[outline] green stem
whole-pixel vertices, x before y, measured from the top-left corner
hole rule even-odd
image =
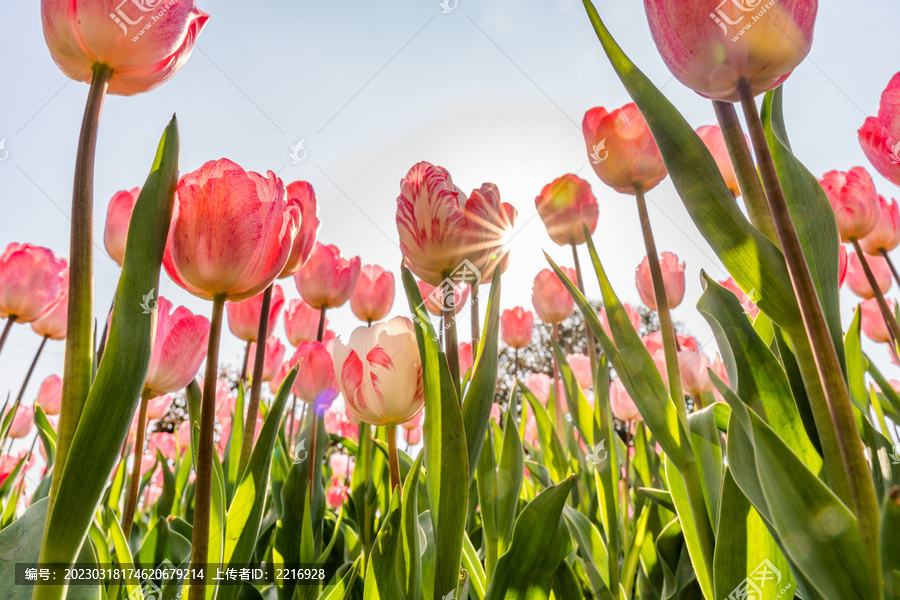
[[[457,399],[461,404],[461,386],[457,336],[455,315],[452,307],[449,308],[445,307],[442,316],[445,352],[448,361],[448,365],[453,383],[457,394]]]
[[[2,333],[0,333],[0,352],[2,352],[3,347],[11,329],[17,318],[16,316],[9,316],[5,325],[3,328]]]
[[[628,548],[629,530],[629,517],[628,513],[629,499],[630,475],[630,455],[629,448],[632,436],[631,429],[634,422],[630,421],[625,423],[626,427],[625,448],[625,466],[623,480],[623,496],[622,500],[623,516],[623,523],[624,523],[622,544],[624,548]]]
[[[888,252],[885,248],[880,248],[879,252],[883,258],[885,258],[895,280],[900,286],[900,276],[897,271],[892,260],[891,259]]]
[[[680,472],[684,484],[691,513],[697,530],[701,553],[709,574],[714,573],[714,560],[715,538],[703,493],[699,471],[696,462],[691,461],[685,469]]]
[[[263,377],[266,348],[266,342],[268,334],[269,315],[273,290],[273,284],[264,290],[258,328],[253,373],[247,415],[239,461],[238,476],[238,482],[249,461],[255,437]]]
[[[478,345],[480,340],[480,321],[479,298],[479,285],[470,285],[471,305],[471,340],[473,364],[477,362]]]
[[[240,377],[240,382],[242,383],[246,381],[248,377],[249,359],[250,353],[250,349],[252,344],[252,340],[247,340],[245,347],[245,351],[243,360],[242,365]]]
[[[148,403],[151,393],[146,387],[141,397],[133,456],[132,471],[127,498],[122,520],[122,527],[125,540],[129,539],[136,510],[137,499],[141,477],[141,471],[143,451],[147,419]]]
[[[210,515],[211,511],[211,493],[214,445],[215,407],[219,348],[225,301],[225,295],[214,296],[201,408],[194,504],[191,561],[191,573],[205,569],[208,557]],[[204,586],[207,578],[191,578],[189,600],[205,600]],[[204,572],[204,576],[212,577],[212,573]]]
[[[551,384],[551,393],[553,397],[554,410],[556,429],[560,442],[564,443],[565,438],[564,433],[562,404],[563,399],[555,397],[558,389],[559,373],[559,365],[554,351],[553,362],[553,380]],[[552,328],[552,337],[555,342],[559,341],[558,323],[553,323]]]
[[[399,468],[399,463],[396,445],[396,425],[387,425],[386,428],[389,454],[390,472],[391,487],[392,491],[401,488],[401,484]]]
[[[76,429],[91,385],[93,353],[93,186],[96,146],[100,116],[104,99],[112,73],[111,67],[95,62],[77,149],[71,213],[67,321],[61,409],[58,426],[57,451],[49,495],[51,506],[56,496],[69,448]]]
[[[657,305],[657,309],[662,337],[670,394],[686,429],[687,429],[687,416],[685,399],[683,392],[677,352],[678,348],[676,334],[671,317],[665,286],[654,237],[652,231],[643,190],[640,185],[635,185],[635,193],[645,247],[648,259],[655,301]]]
[[[596,370],[597,364],[596,342],[590,327],[585,324],[585,331],[587,343],[587,353],[591,360],[592,373]],[[572,243],[571,246],[577,278],[577,285],[579,290],[583,295],[585,292],[584,281],[576,244]]]
[[[33,374],[34,370],[49,337],[47,336],[43,336],[40,345],[29,367],[22,385],[16,399],[16,404],[20,403],[24,396],[25,390]]]
[[[891,311],[869,265],[865,255],[862,250],[857,239],[851,238],[851,242],[861,263],[869,285],[876,299],[878,305],[891,334],[892,342],[892,347],[896,347],[898,341],[900,341],[900,326]]]
[[[847,387],[833,341],[829,331],[801,245],[789,211],[750,86],[746,79],[738,82],[738,90],[769,204],[799,306],[800,311],[831,417],[863,540],[867,550],[873,586],[880,587],[879,524],[879,510],[861,439],[858,432]]]
[[[311,464],[307,467],[308,482],[308,490],[311,507],[312,506],[314,495],[314,484],[319,467],[319,456],[317,451],[319,416],[317,407],[314,402],[311,406],[312,415],[310,448]],[[318,325],[317,340],[320,344],[324,338],[326,306],[320,307],[320,317]]]

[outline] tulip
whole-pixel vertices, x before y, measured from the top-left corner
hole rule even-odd
[[[401,424],[402,428],[409,429],[421,428],[423,426],[425,413],[424,414],[424,409],[409,420]]]
[[[872,232],[878,223],[880,212],[878,197],[870,175],[861,167],[853,167],[848,172],[833,171],[827,172],[819,182],[825,191],[835,213],[838,229],[843,242],[862,239]]]
[[[753,319],[755,319],[759,312],[759,310],[749,296],[744,293],[736,283],[733,278],[729,277],[727,280],[719,281],[719,284],[734,293],[740,301],[745,313]]]
[[[662,335],[659,331],[656,331],[642,337],[642,340],[647,350],[651,355],[664,350],[664,345]],[[687,350],[698,351],[699,347],[696,339],[692,336],[685,336],[678,334],[676,338],[678,346],[681,350]]]
[[[274,382],[276,387],[273,393],[276,393],[278,388],[289,370],[289,366],[282,374],[282,378],[275,383],[276,376],[280,371],[280,367],[284,365],[285,346],[276,336],[271,336],[266,340],[264,365],[262,375],[262,382]],[[255,356],[256,344],[252,342],[249,352],[251,356]],[[251,366],[248,374],[253,377],[253,367]]]
[[[51,375],[46,378],[42,382],[36,399],[35,404],[40,407],[46,415],[58,415],[60,411],[61,403],[62,379],[56,375]]]
[[[538,316],[544,323],[559,323],[570,317],[574,309],[574,300],[562,282],[552,269],[544,269],[538,273],[534,280],[532,291],[532,302]],[[574,269],[561,267],[562,272],[572,281],[578,279]]]
[[[865,253],[871,255],[883,255],[900,245],[900,213],[896,200],[892,200],[889,205],[883,196],[877,195],[880,208],[880,216],[874,229],[858,242]]]
[[[259,324],[264,292],[251,298],[238,302],[226,302],[226,309],[229,328],[236,337],[246,342],[257,342]],[[267,331],[273,331],[278,318],[285,301],[284,294],[280,286],[274,283],[269,309]]]
[[[695,403],[699,395],[712,391],[714,387],[707,371],[711,364],[708,356],[699,352],[687,350],[678,353],[679,367],[682,378],[683,390],[687,394],[695,397]]]
[[[187,419],[178,424],[176,432],[176,442],[180,456],[191,446],[191,427],[190,420]]]
[[[350,300],[351,310],[360,320],[370,323],[384,319],[392,308],[395,292],[394,274],[376,265],[365,265],[360,268],[360,275]]]
[[[27,450],[23,449],[15,453],[11,453],[4,455],[0,455],[0,485],[3,485],[6,480],[12,472],[17,467],[20,462],[26,461],[20,472],[21,473],[27,472],[31,467],[34,461],[32,453]]]
[[[278,391],[291,368],[291,365],[289,361],[283,361],[278,367],[273,377],[268,381],[271,394],[275,395]],[[267,357],[267,363],[265,366],[264,373],[268,370],[269,366]]]
[[[31,327],[34,332],[43,337],[55,340],[64,340],[66,337],[66,333],[68,309],[68,281],[66,280],[62,290],[57,301],[50,310],[41,317],[31,323]]]
[[[469,292],[469,287],[462,283],[451,286],[445,285],[434,287],[424,281],[419,280],[417,284],[427,310],[432,314],[436,316],[441,316],[446,312],[454,314],[458,314],[467,303]]]
[[[403,433],[404,439],[408,446],[414,446],[420,442],[422,438],[423,433],[423,429],[420,425],[420,427],[412,428],[413,429],[403,428]]]
[[[660,349],[650,353],[655,366],[660,374],[667,389],[669,388],[667,365],[664,349],[660,348]]]
[[[12,439],[22,438],[28,435],[31,431],[34,425],[34,408],[29,406],[19,405],[16,409],[7,433],[7,436]],[[8,412],[3,415],[5,419]]]
[[[329,506],[334,509],[338,510],[349,497],[349,487],[345,485],[340,477],[335,476],[331,478],[331,483],[326,492],[326,501]]]
[[[460,365],[460,372],[464,375],[472,368],[474,363],[473,354],[473,344],[468,342],[458,344],[458,350]]]
[[[490,414],[490,419],[499,426],[501,425],[501,421],[502,415],[500,407],[496,404],[492,404]],[[513,410],[516,409],[513,407],[509,407]]]
[[[553,380],[544,373],[531,373],[526,378],[525,383],[526,387],[544,406],[548,405],[553,384]]]
[[[236,397],[233,393],[227,382],[218,379],[215,384],[215,416],[221,421],[231,418],[236,402]],[[199,382],[201,389],[205,387],[203,379]]]
[[[304,181],[298,181],[287,185],[286,194],[289,202],[294,202],[299,205],[300,213],[300,228],[295,238],[289,258],[279,278],[289,277],[297,272],[309,258],[314,248],[321,223],[318,217],[318,205],[312,185]]]
[[[716,124],[712,126],[705,126],[698,128],[696,132],[712,155],[727,186],[734,196],[737,197],[741,195],[736,175],[727,149],[722,131]],[[750,139],[745,135],[745,139],[748,147],[750,146]]]
[[[658,147],[643,117],[635,104],[631,103],[610,112],[601,107],[591,108],[584,116],[582,128],[588,154],[595,172],[604,183],[619,192],[634,195],[636,186],[645,192],[659,184],[667,175]]]
[[[870,339],[878,343],[885,343],[890,341],[890,330],[883,314],[875,298],[860,302],[861,322],[861,329]],[[888,299],[888,303],[891,314],[894,314],[894,301]]]
[[[147,415],[147,419],[152,420],[158,420],[165,416],[174,399],[171,395],[167,394],[152,399],[148,401]]]
[[[325,429],[329,434],[357,441],[359,432],[357,424],[353,423],[349,417],[349,410],[345,407],[331,407],[326,410],[324,421]]]
[[[333,476],[345,479],[351,476],[353,472],[355,464],[354,458],[346,454],[334,453],[329,458],[329,464],[331,468]]]
[[[149,435],[147,456],[155,459],[157,450],[167,459],[175,459],[178,455],[176,443],[176,435],[166,432],[155,432]]]
[[[614,416],[621,421],[638,421],[642,420],[641,414],[622,383],[621,379],[616,379],[611,382],[609,393],[611,410]]]
[[[322,343],[314,341],[301,343],[290,360],[291,366],[298,365],[298,373],[292,389],[298,398],[309,404],[313,404],[317,414],[322,414],[338,394],[338,390],[332,358]]]
[[[292,299],[288,303],[284,316],[285,331],[290,344],[295,347],[304,341],[315,341],[317,337],[318,324],[320,317],[320,310],[313,307],[302,299]],[[327,318],[323,324],[327,327]]]
[[[641,322],[641,315],[627,303],[623,303],[623,307],[629,320],[636,332],[640,332]],[[615,343],[611,328],[609,323],[606,309],[602,308],[598,313],[598,318],[607,336]]]
[[[875,298],[875,292],[869,284],[858,254],[854,252],[849,254],[846,276],[846,281],[852,292],[863,299]],[[880,290],[883,294],[891,288],[892,278],[890,268],[886,260],[880,256],[870,256],[866,260]]]
[[[210,17],[197,9],[194,0],[178,0],[164,4],[159,0],[113,4],[90,2],[70,2],[63,0],[41,0],[41,13],[44,36],[54,62],[68,77],[77,81],[91,82],[92,69],[86,67],[101,64],[110,68],[109,93],[127,96],[149,91],[173,77],[189,58],[196,39]]]
[[[499,189],[494,184],[484,183],[482,187],[473,191],[466,202],[467,238],[468,259],[480,274],[482,283],[491,282],[494,272],[505,272],[509,263],[509,250],[505,247],[514,228],[517,212],[511,204],[500,201]]]
[[[896,73],[891,79],[887,87],[882,93],[879,110],[877,117],[868,117],[858,132],[860,143],[867,157],[874,168],[887,179],[896,185],[900,186],[900,73]]]
[[[590,359],[587,355],[581,354],[568,354],[566,357],[568,363],[572,370],[577,383],[581,389],[586,390],[592,387],[593,383],[593,374]]]
[[[140,194],[141,189],[137,187],[130,190],[122,190],[113,195],[108,206],[106,224],[104,234],[104,242],[108,255],[121,267],[123,263],[129,226],[134,207]]]
[[[309,259],[294,276],[298,290],[305,301],[318,310],[342,306],[349,299],[359,278],[361,265],[359,257],[348,259],[342,257],[337,247],[333,245],[325,245],[317,242]]]
[[[517,350],[525,348],[532,342],[534,315],[531,311],[524,310],[521,306],[516,308],[504,310],[501,316],[500,323],[501,333],[504,343],[508,346]]]
[[[186,307],[178,307],[173,311],[171,302],[163,297],[159,297],[157,307],[158,318],[145,388],[154,396],[172,393],[184,389],[195,377],[201,364],[206,357],[210,325],[208,319],[200,315],[193,315]]]
[[[845,246],[842,243],[839,247],[839,266],[838,270],[839,280],[839,288],[843,286],[846,276],[849,262],[848,253]]]
[[[712,364],[712,369],[725,385],[729,385],[729,380],[726,367],[719,354],[717,352]],[[716,402],[725,402],[724,398],[714,386],[714,394]]]
[[[529,412],[526,421],[523,438],[526,443],[536,450],[540,450],[539,434],[536,421],[536,417],[534,416],[533,412]]]
[[[793,70],[807,55],[811,46],[817,9],[817,0],[781,0],[763,5],[761,1],[707,3],[710,11],[696,5],[687,6],[676,0],[645,0],[644,4],[654,41],[667,67],[678,80],[704,97],[731,102],[738,101],[738,84],[743,80],[754,96],[776,88],[784,82]]]
[[[45,315],[54,308],[67,286],[68,273],[67,262],[63,259],[58,259],[51,250],[29,244],[19,244],[14,242],[9,244],[0,259],[0,318],[9,318],[10,322],[33,322]]]
[[[578,245],[585,242],[584,226],[593,234],[596,227],[598,218],[598,205],[588,182],[572,174],[566,174],[545,186],[535,200],[536,209],[550,237],[557,245],[564,246],[573,244]]]
[[[670,252],[663,252],[660,256],[660,263],[669,309],[674,309],[682,302],[685,290],[685,277],[684,273],[685,265],[683,261],[679,263],[677,255]],[[645,257],[636,269],[636,281],[639,294],[644,304],[652,310],[657,311],[657,307],[651,275],[648,257]]]

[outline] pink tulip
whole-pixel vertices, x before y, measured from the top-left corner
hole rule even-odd
[[[350,300],[351,308],[354,314],[361,320],[367,322],[375,322],[384,319],[390,311],[394,302],[395,286],[393,274],[376,265],[365,265],[360,268],[360,275]]]
[[[298,373],[292,389],[295,395],[300,399],[309,404],[314,404],[318,414],[322,414],[338,394],[338,389],[331,355],[321,342],[312,341],[301,343],[289,361],[292,366],[298,366]]]
[[[300,213],[300,227],[293,244],[289,258],[279,277],[284,278],[294,275],[308,260],[314,248],[321,223],[318,217],[318,205],[312,185],[304,181],[298,181],[287,185],[286,194],[289,202],[294,202],[299,205]]]
[[[292,299],[288,303],[284,316],[285,331],[290,344],[295,347],[304,341],[313,341],[317,340],[318,325],[321,311],[313,307],[302,299]],[[326,318],[325,322],[326,328],[328,322]]]
[[[239,339],[246,342],[256,342],[257,338],[264,292],[253,297],[237,302],[226,302],[229,329]],[[268,332],[273,332],[278,318],[285,301],[284,294],[279,284],[273,284],[268,320]]]
[[[642,418],[634,402],[629,395],[620,379],[616,379],[611,382],[609,392],[611,409],[614,416],[621,421],[640,421]]]
[[[40,336],[55,340],[63,340],[66,338],[68,305],[68,279],[65,278],[63,288],[56,302],[51,309],[38,319],[31,323],[32,330]]]
[[[62,380],[58,375],[50,375],[42,381],[35,403],[36,405],[41,407],[44,413],[49,416],[60,414],[61,402]]]
[[[734,196],[737,197],[741,194],[736,176],[725,142],[724,137],[718,125],[704,126],[697,129],[697,133],[712,155],[727,186]],[[749,148],[750,142],[749,138],[745,135],[745,139]]]
[[[358,256],[348,260],[342,257],[337,247],[333,245],[325,245],[317,242],[309,259],[294,276],[297,287],[303,299],[313,307],[318,309],[339,307],[346,303],[352,293],[360,274],[361,263]]]
[[[200,315],[193,315],[186,307],[179,307],[172,312],[172,303],[163,297],[159,297],[157,308],[158,319],[145,388],[151,391],[152,395],[161,395],[179,391],[184,388],[194,379],[201,364],[206,357],[210,325],[208,319]]]
[[[336,407],[332,406],[326,410],[324,421],[325,429],[329,434],[350,439],[357,442],[359,435],[358,425],[352,422],[348,416],[349,412],[346,407]]]
[[[422,427],[424,422],[424,414],[425,416],[424,409],[409,420],[401,424],[402,427],[406,429],[413,429]]]
[[[501,334],[505,344],[510,347],[520,349],[526,348],[532,341],[534,316],[531,311],[527,311],[520,307],[516,307],[502,312],[500,322]]]
[[[726,367],[719,354],[717,353],[712,363],[712,369],[721,380],[728,386],[729,381]],[[714,394],[716,402],[725,402],[724,398],[714,386]]]
[[[656,367],[667,389],[669,388],[669,384],[666,360],[664,350],[660,349],[650,353]]]
[[[678,359],[684,393],[690,395],[698,395],[706,393],[713,390],[713,383],[708,375],[707,370],[711,365],[709,358],[706,354],[687,350],[678,352]]]
[[[501,425],[502,414],[500,407],[496,404],[492,404],[490,414],[490,419],[499,426]]]
[[[472,368],[474,363],[473,356],[473,348],[470,342],[459,343],[458,345],[459,367],[460,373],[464,375]]]
[[[158,449],[166,459],[175,459],[178,455],[176,445],[176,435],[166,432],[154,432],[149,435],[147,456],[155,458]]]
[[[225,381],[219,380],[216,383],[215,407],[216,411],[216,417],[221,421],[232,416],[236,401],[236,396],[233,395],[230,387]],[[202,379],[197,381],[201,389],[203,389],[203,381]]]
[[[421,442],[423,434],[423,428],[420,426],[412,429],[404,428],[402,430],[403,436],[406,443],[410,446],[414,446],[420,442]]]
[[[414,327],[407,317],[396,317],[390,320],[368,327],[362,326],[353,331],[346,346],[339,337],[335,342],[334,353],[334,370],[349,411],[359,420],[377,426],[392,426],[410,420],[421,410],[424,404],[422,369]]]
[[[751,299],[742,291],[731,276],[727,279],[718,283],[735,294],[739,300],[746,314],[755,319],[759,312],[759,310]]]
[[[674,309],[682,302],[685,290],[685,277],[684,273],[685,265],[683,261],[679,263],[677,255],[670,252],[663,252],[659,258],[660,265],[669,308]],[[655,298],[648,257],[645,257],[638,266],[636,270],[636,282],[638,291],[643,303],[652,310],[656,311],[657,307]]]
[[[7,434],[9,438],[14,439],[22,438],[28,435],[31,431],[34,425],[34,409],[30,406],[19,405],[13,417]],[[4,415],[4,420],[8,412],[8,410]]]
[[[25,460],[25,464],[20,472],[21,473],[27,472],[31,467],[34,461],[34,457],[28,450],[22,449],[15,453],[11,453],[4,455],[0,455],[0,485],[2,485],[19,463]],[[42,444],[38,444],[42,447]]]
[[[467,258],[481,274],[481,281],[488,284],[496,271],[505,272],[509,263],[509,250],[506,246],[510,235],[514,228],[517,212],[511,204],[501,202],[498,188],[494,184],[484,183],[481,188],[472,191],[466,203],[467,227]]]
[[[178,424],[176,432],[176,444],[178,449],[179,455],[183,454],[191,445],[191,435],[190,420],[185,420]]]
[[[567,354],[566,359],[573,372],[576,381],[581,389],[586,390],[592,387],[593,383],[593,376],[590,359],[587,355],[581,354]]]
[[[621,193],[635,195],[635,186],[640,186],[645,193],[660,183],[667,175],[658,147],[643,117],[635,104],[631,103],[610,112],[601,107],[592,108],[584,116],[582,128],[588,154],[595,172],[604,183]]]
[[[549,402],[553,381],[550,377],[542,373],[532,373],[526,376],[525,384],[527,389],[546,407]]]
[[[843,286],[847,273],[849,260],[847,251],[845,246],[842,243],[839,247],[839,266],[838,270],[839,280],[839,289]]]
[[[856,252],[851,252],[849,256],[846,280],[848,285],[853,293],[864,299],[875,298],[875,293],[870,286],[859,257]],[[890,289],[892,282],[892,276],[887,260],[880,256],[868,256],[866,260],[878,286],[882,293],[886,293]]]
[[[892,200],[889,205],[883,196],[877,195],[880,207],[880,216],[874,229],[858,242],[865,253],[872,255],[878,255],[882,250],[888,252],[900,245],[900,213],[896,200]]]
[[[107,209],[107,216],[104,237],[104,243],[108,254],[119,266],[123,265],[124,255],[126,247],[127,235],[133,210],[140,194],[141,188],[137,187],[130,190],[122,190],[113,195]]]
[[[861,320],[861,329],[870,339],[878,343],[885,343],[890,341],[890,332],[889,327],[881,311],[876,299],[871,299],[860,302]],[[886,299],[892,315],[894,313],[894,300]]]
[[[593,234],[596,227],[598,218],[598,204],[588,182],[572,174],[566,174],[545,186],[535,200],[536,209],[550,237],[557,245],[564,246],[572,244],[579,245],[585,242],[584,226]]]
[[[860,143],[867,157],[874,168],[887,179],[896,185],[900,186],[900,73],[896,73],[891,79],[887,87],[882,93],[878,117],[868,117],[858,132]]]
[[[341,478],[336,476],[331,478],[331,484],[326,491],[326,503],[333,509],[339,509],[348,498],[349,496],[349,488],[343,482]]]
[[[12,318],[16,321],[30,323],[40,318],[53,309],[63,293],[67,288],[68,268],[66,260],[57,258],[51,250],[29,244],[19,244],[14,242],[9,244],[0,259],[0,318]]]
[[[469,292],[469,286],[464,283],[458,283],[452,286],[446,284],[436,287],[434,287],[424,281],[420,280],[416,282],[426,308],[430,313],[436,316],[440,316],[446,311],[452,310],[453,315],[458,314],[467,303]]]
[[[347,454],[333,453],[329,458],[329,463],[333,476],[343,479],[349,478],[354,471],[355,461],[353,457]]]
[[[704,97],[731,102],[738,101],[737,85],[740,80],[746,80],[754,96],[778,87],[805,58],[811,47],[817,9],[817,0],[782,0],[764,5],[761,1],[727,2],[688,6],[677,0],[644,0],[645,9],[655,43],[667,67],[679,81]]]
[[[641,338],[648,352],[652,355],[663,350],[663,341],[661,331],[655,331]],[[677,344],[681,350],[686,350],[699,351],[699,346],[696,339],[692,336],[684,336],[676,333]]]
[[[636,332],[640,332],[641,322],[641,315],[627,303],[623,303],[623,307],[629,319],[629,320]],[[610,326],[606,309],[603,308],[598,311],[598,316],[600,323],[607,335],[613,342],[615,346],[614,338]]]
[[[194,295],[208,300],[224,297],[234,302],[252,298],[267,288],[281,272],[289,257],[299,226],[300,212],[296,202],[289,202],[285,195],[283,182],[270,171],[265,176],[247,171],[228,159],[206,162],[197,170],[182,177],[178,184],[176,202],[163,261],[167,273],[174,282]]]
[[[533,412],[529,412],[526,421],[523,438],[526,443],[536,450],[540,450],[539,434],[536,421],[536,417],[534,416]]]
[[[539,318],[546,323],[560,323],[572,315],[574,308],[574,300],[564,285],[562,281],[552,269],[544,269],[535,276],[532,291],[532,303]],[[577,278],[575,270],[561,266],[562,271],[570,281],[575,282]]]
[[[270,391],[272,395],[276,395],[284,380],[291,368],[290,360],[284,360],[279,365],[274,375],[268,382]],[[270,365],[266,364],[267,368]]]
[[[147,419],[151,420],[160,419],[166,415],[174,399],[171,395],[168,394],[148,400]]]
[[[276,336],[270,336],[266,342],[262,379],[263,382],[272,382],[276,377],[280,368],[284,363],[285,346]],[[249,356],[255,356],[256,348],[256,342],[250,344]],[[250,361],[248,365],[248,372],[251,378],[253,375],[254,361]],[[286,370],[282,376],[282,380],[277,382],[276,391],[287,372]]]
[[[832,171],[825,174],[819,182],[825,191],[835,213],[839,233],[843,242],[848,242],[854,239],[862,239],[872,232],[878,223],[880,212],[878,197],[871,176],[861,167],[853,167],[848,172]]]
[[[66,76],[77,81],[90,82],[92,77],[91,66],[99,62],[112,68],[108,93],[129,96],[148,91],[172,78],[189,58],[196,39],[210,16],[197,9],[194,0],[176,0],[164,4],[159,0],[146,0],[139,2],[123,2],[118,4],[99,2],[72,2],[68,0],[41,0],[41,14],[44,36],[53,60]]]

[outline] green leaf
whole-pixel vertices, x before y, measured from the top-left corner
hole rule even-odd
[[[365,579],[365,589],[364,600],[393,600],[402,597],[397,574],[396,560],[400,544],[402,516],[400,490],[396,489],[392,497],[390,508],[381,526],[368,562]]]
[[[474,595],[476,600],[483,600],[485,596],[487,583],[487,578],[482,566],[477,552],[468,536],[465,534],[464,539],[462,564],[469,577],[466,584],[471,584],[471,591]]]
[[[126,597],[133,600],[141,600],[143,596],[141,589],[139,580],[134,575],[134,562],[127,542],[119,524],[114,514],[110,514],[110,534],[116,554],[116,562],[125,571],[124,584]]]
[[[359,575],[359,571],[362,557],[359,557],[336,585],[326,587],[320,600],[349,600],[352,596],[352,592]]]
[[[565,450],[560,441],[547,410],[521,380],[518,384],[521,392],[529,404],[535,416],[540,444],[540,451],[543,457],[543,462],[547,468],[551,479],[555,482],[560,482],[568,475],[569,466],[565,456]]]
[[[859,305],[854,313],[854,317],[847,331],[844,343],[846,354],[846,365],[848,384],[851,399],[860,411],[866,412],[868,407],[868,396],[866,388],[865,375],[867,364],[862,352],[860,335],[861,317],[861,311]]]
[[[148,370],[156,313],[146,314],[142,307],[148,294],[158,292],[160,267],[170,224],[178,173],[178,138],[177,123],[174,116],[162,138],[152,168],[134,208],[132,219],[139,227],[129,228],[123,269],[119,280],[106,349],[87,398],[64,464],[56,466],[62,469],[57,492],[48,517],[41,557],[42,562],[69,564],[75,559],[85,538],[126,436],[143,387]],[[48,598],[55,595],[51,592],[43,596]]]
[[[881,554],[882,570],[884,577],[884,599],[900,597],[900,549],[896,542],[896,536],[900,528],[900,490],[896,486],[884,499],[882,509]]]
[[[569,530],[578,546],[578,551],[585,564],[585,568],[594,594],[600,594],[609,588],[608,570],[609,562],[609,555],[600,533],[594,524],[583,514],[571,506],[565,505],[563,509],[563,514],[568,525]]]
[[[162,455],[161,451],[157,448],[157,461],[162,470],[163,478],[163,489],[161,494],[157,503],[156,512],[157,516],[161,517],[168,516],[171,512],[174,501],[175,485],[175,480],[174,476],[169,468],[166,458]]]
[[[400,555],[398,563],[400,572],[400,584],[405,600],[420,600],[422,596],[421,575],[421,555],[417,500],[418,494],[419,478],[423,453],[420,452],[412,468],[406,478],[403,489]]]
[[[524,476],[524,453],[522,443],[512,420],[508,412],[506,419],[507,425],[504,429],[503,443],[495,480],[495,487],[497,494],[496,505],[498,544],[499,555],[503,554],[508,550],[511,539]]]
[[[689,426],[692,435],[693,445],[699,467],[703,492],[710,521],[715,529],[718,522],[718,511],[722,480],[724,476],[724,463],[720,435],[715,422],[715,406],[711,405],[693,413],[689,417]]]
[[[39,404],[34,404],[34,421],[47,457],[47,466],[52,467],[54,460],[56,449],[56,442],[57,438],[56,433]]]
[[[588,403],[584,393],[577,381],[571,367],[568,363],[565,352],[555,340],[551,340],[552,345],[558,366],[560,378],[563,382],[567,405],[574,425],[579,431],[588,447],[593,448],[595,443],[594,430],[593,411]]]
[[[695,517],[696,512],[693,510],[687,487],[679,472],[675,468],[667,455],[664,460],[666,481],[681,524],[682,531],[696,576],[705,598],[710,599],[715,598],[713,591],[712,564],[708,564],[704,559],[702,545]]]
[[[228,444],[228,448],[223,466],[225,474],[226,500],[231,504],[233,497],[234,491],[238,484],[238,472],[240,464],[240,455],[242,451],[245,407],[245,382],[239,382],[234,413],[232,417],[232,427]]]

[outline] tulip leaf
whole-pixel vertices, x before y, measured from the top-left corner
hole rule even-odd
[[[151,170],[134,208],[131,220],[141,226],[129,228],[123,267],[118,285],[109,334],[103,358],[91,387],[64,463],[56,466],[61,469],[59,486],[47,519],[41,562],[69,564],[74,561],[83,543],[125,439],[148,372],[156,312],[143,309],[147,293],[155,294],[159,287],[159,275],[172,212],[178,175],[178,140],[177,123],[174,116],[162,138]]]
[[[323,592],[320,600],[348,600],[353,597],[352,592],[359,575],[359,571],[362,557],[353,562],[351,567],[337,583],[333,585],[329,585]]]
[[[540,446],[540,451],[544,459],[543,463],[547,468],[551,479],[555,482],[560,482],[568,475],[569,467],[565,457],[565,451],[553,425],[548,411],[521,380],[518,384],[521,392],[529,404],[535,416]]]
[[[128,544],[125,539],[123,532],[115,516],[110,514],[110,536],[112,540],[116,555],[116,561],[124,572],[125,598],[142,598],[143,595],[138,578],[134,576],[134,562]]]
[[[715,422],[715,404],[693,412],[689,417],[689,426],[692,436],[693,446],[699,467],[703,489],[703,494],[706,501],[707,509],[713,528],[717,528],[718,518],[718,511],[722,480],[724,476],[724,463],[720,435]]]
[[[423,453],[419,453],[418,457],[407,475],[403,488],[401,531],[401,541],[399,553],[398,567],[400,575],[400,584],[405,600],[420,600],[422,596],[421,575],[422,576],[420,538],[418,522],[418,509],[417,504],[419,481]]]
[[[900,597],[900,548],[896,543],[896,535],[900,528],[900,490],[896,487],[883,499],[881,526],[881,553],[882,571],[884,578],[884,598],[895,598]]]
[[[52,467],[54,460],[57,436],[53,427],[50,423],[41,407],[34,404],[34,420],[36,427],[47,457],[46,461],[48,467]]]
[[[223,467],[225,474],[226,501],[230,503],[233,501],[233,495],[238,484],[238,474],[243,441],[245,405],[245,382],[239,382],[234,412],[232,416],[230,438],[228,442],[228,448],[224,455]]]
[[[605,442],[602,450],[598,449],[595,444],[592,454],[597,455],[598,459],[602,457],[601,451],[605,451],[607,458],[594,465],[594,481],[597,494],[601,521],[605,529],[609,552],[608,576],[604,579],[609,582],[608,587],[612,590],[619,589],[619,551],[618,500],[620,473],[618,458],[619,449],[615,443],[617,436],[613,427],[612,414],[609,397],[609,380],[608,355],[604,354],[599,358],[597,370],[594,374],[595,397],[594,402],[594,423],[598,428],[593,439],[598,443]]]
[[[487,578],[482,566],[477,552],[467,534],[464,537],[462,565],[469,577],[465,585],[471,584],[471,590],[475,597],[475,600],[483,600],[486,592]]]
[[[504,554],[508,549],[512,534],[524,476],[524,451],[518,432],[510,418],[510,414],[507,414],[507,425],[504,429],[502,447],[498,463],[495,485],[497,495],[496,504],[498,545],[499,555]]]
[[[665,479],[677,511],[685,541],[698,582],[705,598],[710,599],[715,597],[713,593],[712,566],[704,558],[701,537],[696,517],[697,513],[688,494],[688,488],[681,474],[674,468],[674,464],[667,455],[664,460],[665,470]]]
[[[608,550],[599,531],[589,518],[571,506],[565,505],[562,510],[570,532],[578,547],[578,551],[585,564],[585,568],[593,593],[598,595],[609,588],[609,581],[607,577],[609,561]]]
[[[866,388],[865,375],[867,364],[862,352],[860,335],[861,319],[861,310],[858,305],[852,321],[847,331],[844,342],[846,357],[846,365],[848,384],[851,399],[856,407],[863,412],[867,412],[868,406],[868,396]]]
[[[401,511],[401,495],[399,487],[393,493],[389,509],[383,521],[370,556],[366,572],[364,600],[391,600],[403,597],[398,579],[396,562],[398,551],[400,545],[402,516]]]
[[[594,444],[594,431],[593,412],[578,382],[562,348],[555,340],[551,340],[552,345],[559,370],[559,376],[563,383],[569,413],[572,417],[572,422],[581,434],[586,444],[592,448]]]

